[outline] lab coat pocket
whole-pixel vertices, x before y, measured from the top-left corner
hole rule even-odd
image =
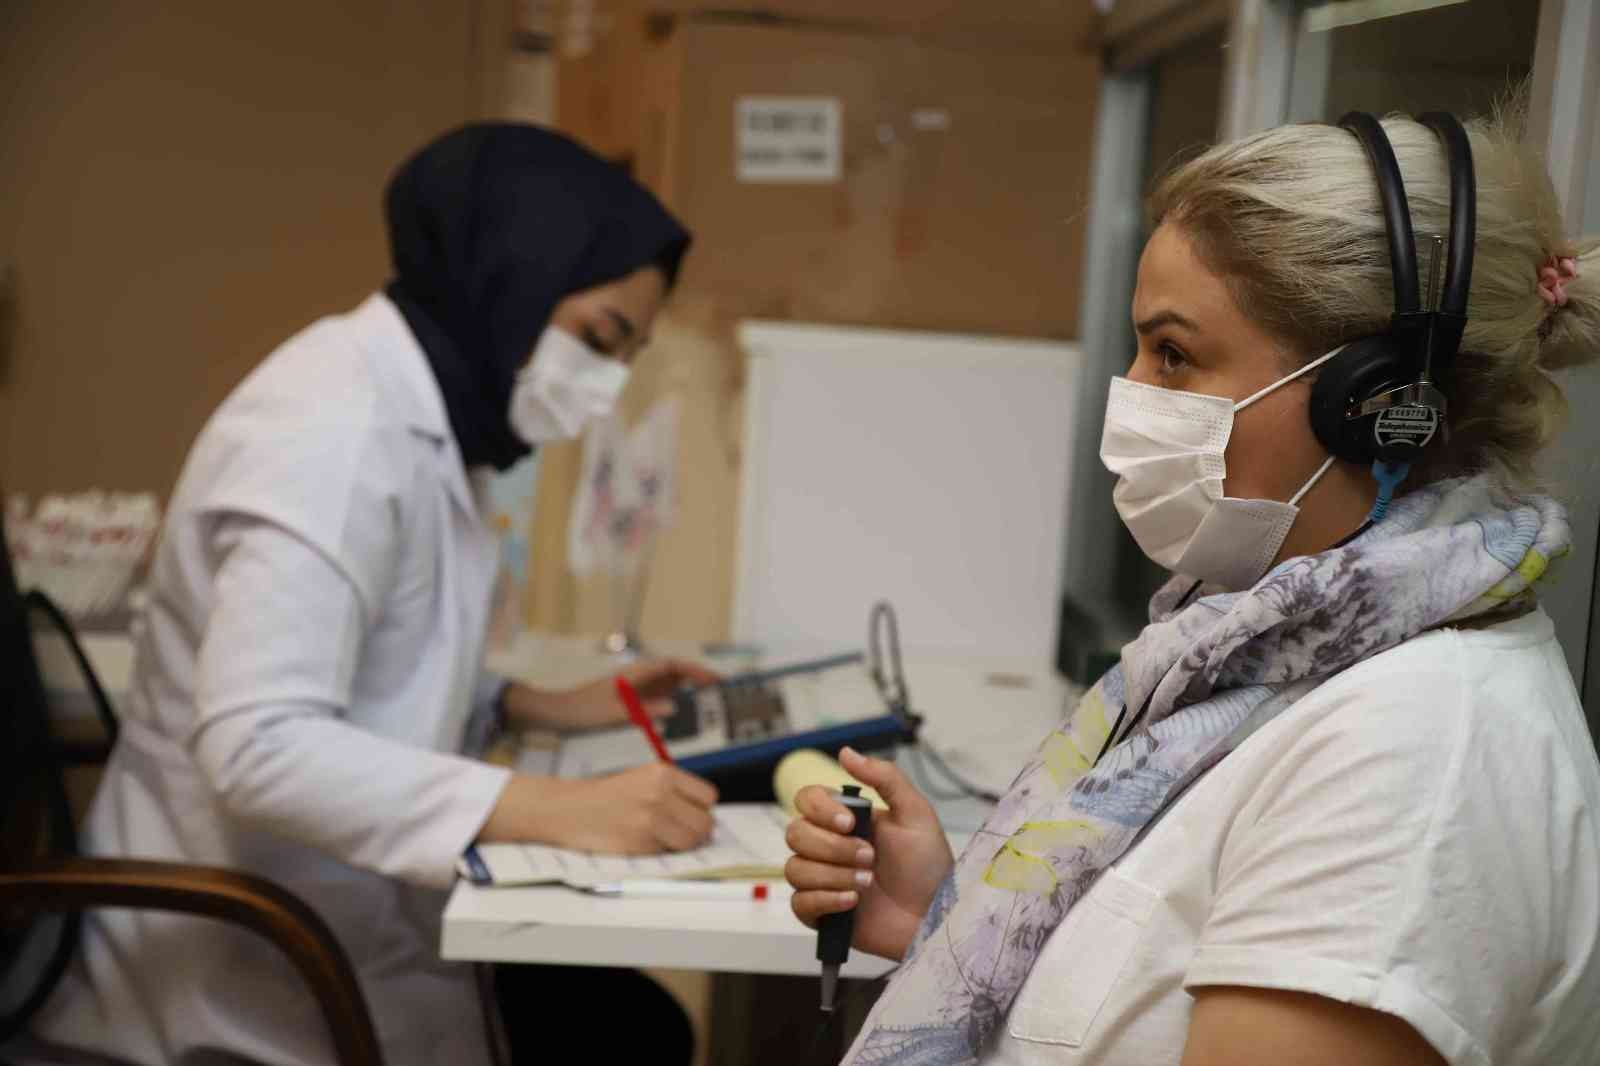
[[[1009,1034],[1018,1041],[1075,1048],[1081,1046],[1144,933],[1159,896],[1152,890],[1108,868],[1043,947],[1013,1006],[1008,1019]]]

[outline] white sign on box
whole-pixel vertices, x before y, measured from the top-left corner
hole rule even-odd
[[[736,171],[740,183],[834,183],[842,177],[842,111],[839,99],[832,97],[774,96],[747,96],[736,99]]]

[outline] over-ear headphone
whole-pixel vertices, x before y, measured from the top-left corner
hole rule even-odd
[[[1394,313],[1386,332],[1353,341],[1321,368],[1312,391],[1309,414],[1315,435],[1328,452],[1344,460],[1361,463],[1411,464],[1445,424],[1452,368],[1465,327],[1475,240],[1476,182],[1470,145],[1462,124],[1449,113],[1429,112],[1416,119],[1438,135],[1448,158],[1450,186],[1450,223],[1445,281],[1437,305],[1433,300],[1438,281],[1437,236],[1425,305],[1419,289],[1416,247],[1403,180],[1393,148],[1378,120],[1366,112],[1350,112],[1337,124],[1358,136],[1374,167],[1386,229],[1394,287]]]

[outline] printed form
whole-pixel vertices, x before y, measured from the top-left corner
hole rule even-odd
[[[535,844],[485,844],[472,847],[457,865],[462,875],[478,884],[507,885],[560,884],[587,889],[597,884],[642,879],[756,880],[781,878],[790,851],[783,837],[790,819],[776,804],[726,804],[715,807],[713,839],[703,847],[688,851],[636,856],[605,855]]]

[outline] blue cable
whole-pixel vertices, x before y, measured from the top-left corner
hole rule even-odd
[[[1396,489],[1409,473],[1410,464],[1406,462],[1388,462],[1379,459],[1373,463],[1372,473],[1379,486],[1379,492],[1368,518],[1368,524],[1375,524],[1383,520],[1391,503]]]

